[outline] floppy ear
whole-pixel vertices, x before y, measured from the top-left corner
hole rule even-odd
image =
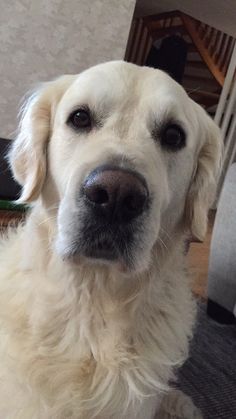
[[[21,120],[19,126],[19,132],[17,137],[13,144],[9,154],[9,159],[13,174],[17,182],[23,186],[21,197],[18,200],[18,202],[31,202],[37,199],[44,183],[46,172],[46,153],[47,143],[49,139],[52,123],[53,114],[58,103],[65,91],[69,86],[72,80],[73,76],[63,76],[51,82],[45,83],[35,92],[31,96],[24,104],[22,108]]]
[[[208,212],[214,201],[218,176],[220,171],[223,146],[220,130],[214,122],[199,105],[195,104],[197,106],[196,111],[197,111],[201,136],[200,141],[201,144],[193,177],[186,201],[186,214],[188,226],[195,241],[203,241],[207,230]]]

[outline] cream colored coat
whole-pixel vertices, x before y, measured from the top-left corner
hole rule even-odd
[[[195,308],[185,267],[183,245],[188,231],[202,241],[206,230],[207,213],[213,194],[216,175],[220,163],[221,143],[218,130],[202,109],[188,98],[182,88],[162,72],[121,62],[112,62],[95,67],[77,76],[65,76],[40,88],[25,105],[18,135],[10,155],[14,176],[23,185],[22,202],[35,202],[26,223],[2,241],[0,247],[0,419],[153,419],[156,411],[158,418],[163,419],[158,413],[163,395],[168,393],[169,383],[176,370],[186,359],[195,315]],[[87,173],[114,154],[126,156],[145,178],[153,197],[152,208],[133,254],[135,268],[131,271],[117,263],[95,263],[82,257],[72,261],[66,255],[77,226],[76,217],[80,211],[75,202],[76,191]],[[167,117],[181,121],[187,132],[187,147],[176,153],[166,153],[151,137],[149,127],[151,117],[158,125]],[[103,126],[93,133],[80,135],[71,131],[65,123],[66,117],[79,103],[85,103],[108,116]]]

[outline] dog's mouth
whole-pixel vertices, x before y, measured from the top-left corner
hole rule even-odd
[[[57,251],[64,260],[77,265],[84,264],[99,265],[103,265],[110,269],[117,269],[120,273],[135,272],[143,268],[144,255],[148,246],[146,239],[147,227],[148,225],[146,216],[135,220],[131,223],[127,223],[125,226],[115,225],[109,222],[101,224],[94,218],[89,217],[84,214],[79,216],[79,220],[74,224],[73,235],[68,230],[60,233],[56,244]],[[77,230],[76,224],[80,226]]]
[[[134,245],[134,230],[130,225],[125,229],[117,227],[116,229],[112,228],[109,225],[98,228],[98,226],[88,226],[80,231],[80,238],[77,244],[76,253],[81,255],[87,258],[106,263],[119,262],[130,267],[132,264],[132,257]]]
[[[98,259],[106,261],[116,261],[119,257],[119,252],[115,245],[111,240],[107,239],[99,239],[95,241],[93,240],[90,245],[85,247],[84,252],[84,254],[87,258]]]

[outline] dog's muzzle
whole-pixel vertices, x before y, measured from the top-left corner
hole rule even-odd
[[[86,178],[82,186],[80,194],[80,203],[83,207],[83,212],[82,229],[80,237],[83,241],[82,252],[85,256],[98,259],[115,260],[125,256],[125,259],[127,259],[135,237],[139,227],[139,222],[148,208],[149,200],[149,194],[146,182],[142,175],[134,171],[116,166],[101,166],[92,171]]]

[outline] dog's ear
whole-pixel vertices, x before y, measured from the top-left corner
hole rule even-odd
[[[47,143],[49,139],[52,125],[52,121],[55,109],[62,96],[71,83],[74,76],[63,76],[51,82],[45,83],[26,100],[22,108],[21,119],[19,126],[19,131],[16,139],[14,142],[9,154],[9,159],[13,174],[17,182],[23,186],[21,196],[17,202],[31,202],[37,199],[44,183],[46,172],[46,153]]]
[[[218,176],[220,171],[222,156],[223,145],[220,130],[214,122],[199,105],[195,103],[200,133],[200,147],[195,168],[186,203],[186,210],[185,214],[187,219],[187,224],[192,236],[193,240],[203,242],[207,230],[208,212],[214,201]]]

